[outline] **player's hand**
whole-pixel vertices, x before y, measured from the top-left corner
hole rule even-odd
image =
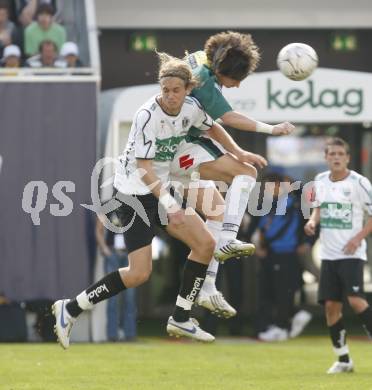
[[[260,155],[242,150],[241,150],[234,154],[235,155],[239,161],[247,163],[258,166],[259,168],[263,168],[267,166],[268,164],[267,160],[265,158]]]
[[[185,223],[185,213],[183,209],[179,208],[179,209],[175,211],[171,210],[168,211],[168,215],[169,223],[175,225],[180,225],[184,223]]]
[[[348,243],[344,246],[343,251],[346,255],[353,255],[361,244],[361,240],[359,238],[355,237],[353,238],[347,242]]]
[[[305,224],[304,229],[305,233],[309,236],[311,236],[315,235],[316,229],[316,225],[314,221],[310,220]]]
[[[272,134],[275,135],[288,135],[292,133],[295,129],[295,126],[288,122],[284,122],[274,126],[273,129]]]

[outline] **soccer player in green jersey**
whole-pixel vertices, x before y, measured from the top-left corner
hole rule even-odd
[[[197,98],[207,113],[215,120],[219,120],[221,124],[245,131],[253,131],[276,135],[288,135],[294,130],[294,126],[287,122],[273,126],[250,118],[234,110],[222,94],[222,88],[239,87],[241,82],[256,69],[260,59],[259,51],[250,35],[230,31],[216,34],[208,38],[203,51],[187,54],[186,58],[192,67],[194,76],[198,77],[199,85],[192,90],[191,95]],[[229,213],[214,215],[206,213],[203,207],[203,201],[207,189],[214,193],[210,198],[211,205],[210,210],[214,210],[218,207],[224,205],[224,200],[215,187],[213,182],[201,180],[195,197],[197,201],[196,208],[207,218],[207,224],[217,243],[215,256],[221,261],[226,256],[231,256],[230,243],[235,239],[248,203],[249,195],[255,184],[255,180],[245,180],[246,186],[242,186],[243,177],[236,177],[226,194],[226,202],[233,205],[238,211],[233,215]],[[226,318],[236,315],[236,311],[216,288],[215,283],[219,262],[213,258],[208,269],[207,276],[197,302],[217,315]],[[260,155],[245,152],[244,157],[245,161],[262,168],[267,164],[266,160]],[[179,161],[173,161],[173,173],[175,180],[183,175],[182,159],[186,156],[195,157],[187,149]],[[189,134],[197,137],[200,133],[199,129],[191,128]],[[236,156],[239,160],[241,156]]]

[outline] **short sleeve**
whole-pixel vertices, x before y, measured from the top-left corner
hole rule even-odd
[[[206,73],[210,71],[205,67],[200,67],[200,71],[194,74],[202,81],[199,87],[193,89],[192,96],[198,99],[201,104],[206,112],[215,120],[221,117],[227,112],[234,111],[230,105],[224,97],[219,86],[217,85],[214,77],[212,76],[207,77]]]
[[[203,108],[200,104],[196,99],[193,99],[193,100],[195,107],[195,112],[193,124],[191,125],[203,131],[207,131],[208,130],[212,127],[214,122],[212,118],[205,112]]]
[[[370,181],[365,177],[361,177],[359,180],[360,194],[360,198],[362,205],[363,209],[367,212],[369,216],[372,216],[372,186]]]
[[[140,110],[136,115],[134,120],[135,134],[134,141],[135,157],[141,159],[153,159],[155,156],[156,143],[155,130],[152,125],[151,116],[150,111],[146,110]]]

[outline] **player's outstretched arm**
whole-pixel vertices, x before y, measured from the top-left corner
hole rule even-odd
[[[265,123],[254,120],[246,116],[235,111],[230,111],[221,116],[222,122],[226,125],[240,130],[247,131],[254,131],[268,134],[277,135],[287,135],[291,134],[295,130],[295,126],[288,122],[284,122],[273,126]]]

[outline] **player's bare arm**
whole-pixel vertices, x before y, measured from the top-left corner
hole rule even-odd
[[[261,122],[255,120],[235,111],[230,111],[222,115],[221,119],[225,125],[241,130],[246,131],[253,131],[265,133],[275,135],[287,135],[291,134],[295,130],[295,126],[288,122],[284,122],[276,125],[271,125]]]
[[[360,245],[362,241],[372,233],[372,217],[369,217],[367,221],[362,230],[358,233],[351,239],[349,240],[343,249],[346,255],[350,255],[354,254],[357,249]]]
[[[182,224],[184,221],[184,211],[180,208],[175,200],[165,188],[165,186],[156,174],[153,168],[152,159],[137,159],[137,164],[138,168],[143,168],[146,172],[142,177],[143,182],[148,186],[151,191],[159,200],[163,205],[166,208],[170,223],[177,224]]]
[[[251,164],[256,165],[261,168],[267,166],[267,160],[261,156],[257,154],[246,151],[239,147],[230,135],[226,131],[223,127],[216,123],[207,131],[209,136],[214,139],[222,145],[226,150],[234,155],[239,161]]]

